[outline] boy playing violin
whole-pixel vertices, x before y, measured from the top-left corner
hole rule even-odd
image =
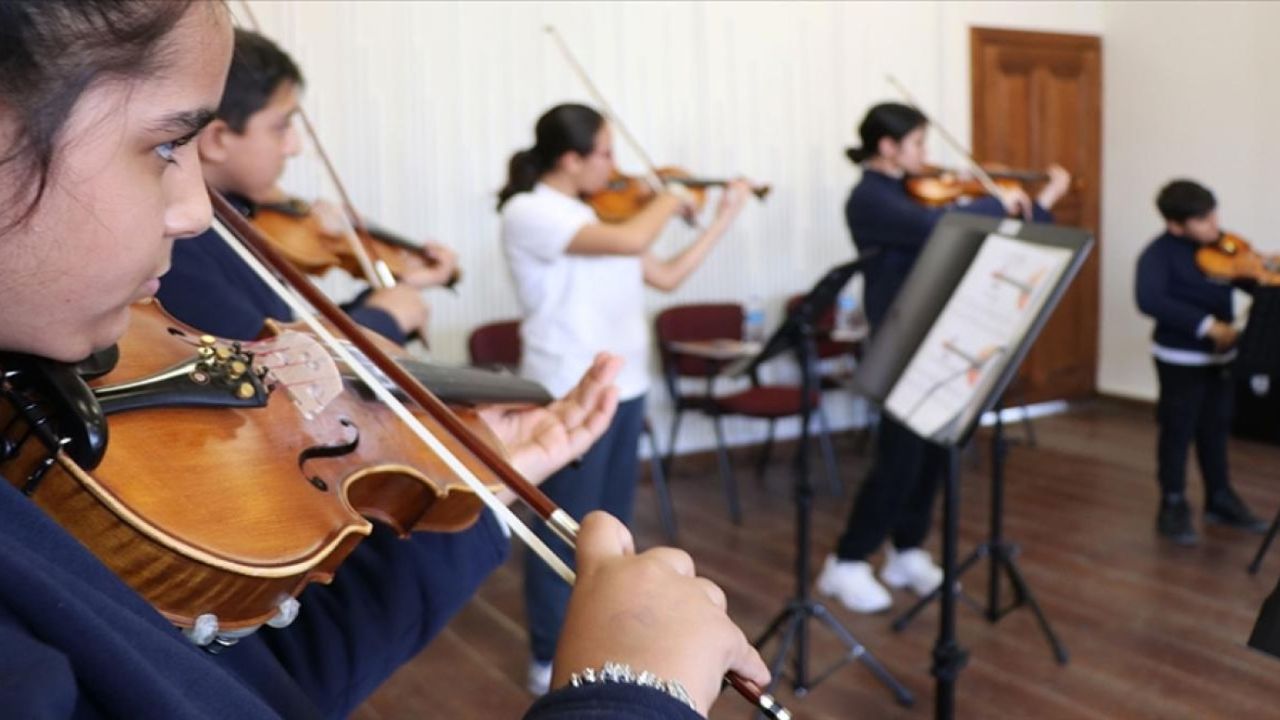
[[[257,205],[279,199],[277,185],[288,159],[300,153],[301,145],[294,122],[304,77],[294,61],[268,38],[237,28],[232,62],[216,117],[196,140],[206,182],[228,196],[237,207],[252,217]],[[175,246],[172,269],[164,278],[157,296],[169,312],[189,324],[224,338],[249,339],[258,335],[266,318],[290,320],[293,314],[211,230],[194,242]],[[427,246],[438,261],[435,266],[418,265],[403,273],[395,287],[369,290],[344,307],[356,321],[400,344],[427,324],[428,310],[421,291],[447,282],[456,268],[456,256],[450,249],[433,243]],[[317,203],[311,211],[333,216],[342,212],[329,204]]]
[[[1215,196],[1204,186],[1189,180],[1174,180],[1161,189],[1155,203],[1166,224],[1165,232],[1153,240],[1140,255],[1136,270],[1136,300],[1140,311],[1156,320],[1152,350],[1159,383],[1157,469],[1161,498],[1157,518],[1157,532],[1179,545],[1190,546],[1198,542],[1185,493],[1185,473],[1188,448],[1193,439],[1205,487],[1205,521],[1262,533],[1266,525],[1253,515],[1229,485],[1227,437],[1231,421],[1233,388],[1229,371],[1238,335],[1233,323],[1232,286],[1209,278],[1195,263],[1197,249],[1217,242],[1220,236]]]

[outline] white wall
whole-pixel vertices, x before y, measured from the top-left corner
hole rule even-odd
[[[1120,2],[1106,4],[1104,66],[1104,172],[1100,362],[1099,387],[1104,392],[1154,399],[1157,387],[1149,355],[1150,321],[1138,314],[1133,302],[1133,269],[1139,252],[1164,226],[1153,204],[1158,187],[1174,177],[1191,177],[1208,185],[1218,197],[1222,224],[1269,251],[1280,249],[1273,231],[1275,199],[1267,200],[1276,187],[1272,171],[1280,157],[1273,133],[1280,110],[1280,94],[1274,76],[1280,50],[1273,37],[1280,24],[1280,5],[1269,3]]]
[[[432,342],[439,360],[462,361],[466,332],[479,323],[516,314],[516,305],[499,252],[493,194],[503,181],[506,160],[514,150],[531,145],[533,120],[557,101],[592,101],[541,28],[554,22],[620,115],[659,163],[675,163],[705,174],[744,173],[775,186],[766,203],[750,206],[700,271],[675,295],[649,294],[648,314],[674,303],[764,296],[775,324],[784,298],[807,287],[825,268],[853,254],[842,216],[843,200],[857,174],[842,154],[868,105],[896,97],[883,76],[891,71],[907,84],[921,103],[961,137],[968,136],[968,24],[1070,32],[1101,32],[1103,11],[1098,3],[865,2],[497,3],[311,3],[254,1],[253,6],[268,33],[297,58],[309,81],[304,103],[362,213],[414,237],[435,237],[459,249],[466,275],[457,297],[434,291]],[[313,159],[305,157],[290,165],[285,186],[304,197],[331,196]],[[693,419],[679,441],[681,450],[710,446],[707,424]],[[668,426],[665,398],[655,370],[650,413],[661,431]],[[657,246],[661,253],[679,248],[691,235],[674,224]],[[760,425],[731,425],[731,440],[753,441],[763,436]],[[832,399],[836,424],[848,424],[853,410],[848,399]],[[621,167],[636,171],[635,156],[620,147]]]

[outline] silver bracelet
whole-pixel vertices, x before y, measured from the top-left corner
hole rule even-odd
[[[683,703],[698,713],[698,709],[685,688],[679,681],[661,679],[646,670],[637,674],[627,663],[606,662],[600,669],[587,668],[571,675],[569,684],[575,688],[593,684],[614,683],[630,684],[659,690]]]

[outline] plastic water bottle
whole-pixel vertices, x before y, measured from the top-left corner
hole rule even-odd
[[[742,336],[745,342],[763,342],[765,338],[765,312],[762,300],[758,295],[751,295],[744,309]]]
[[[854,331],[856,323],[857,305],[857,300],[855,296],[849,293],[842,293],[837,299],[834,323],[834,329],[841,333],[850,333]]]

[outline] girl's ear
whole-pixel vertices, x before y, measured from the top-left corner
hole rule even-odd
[[[199,133],[196,139],[197,147],[202,162],[213,164],[225,163],[229,155],[225,141],[228,134],[232,132],[230,127],[223,119],[215,119]]]
[[[880,138],[877,144],[877,153],[880,157],[889,158],[896,158],[899,148],[899,143],[887,135]]]
[[[567,151],[560,156],[555,166],[555,169],[564,171],[569,174],[573,174],[579,171],[583,164],[583,157],[577,153],[572,151]]]

